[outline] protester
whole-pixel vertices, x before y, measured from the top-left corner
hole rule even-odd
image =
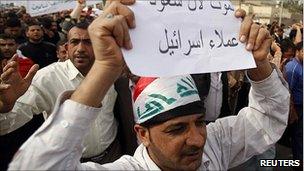
[[[121,27],[123,23],[131,28],[135,27],[134,15],[131,10],[117,1],[113,1],[99,18],[94,21],[89,28],[90,35],[95,55],[95,61],[86,78],[74,92],[66,92],[60,96],[53,113],[49,119],[19,150],[10,166],[10,170],[29,169],[72,170],[104,170],[108,169],[119,170],[226,170],[245,161],[253,155],[264,151],[278,140],[283,132],[287,123],[289,93],[277,70],[273,70],[267,59],[267,55],[272,41],[266,29],[254,30],[257,26],[252,24],[251,17],[245,17],[240,32],[242,42],[252,43],[247,50],[253,50],[253,55],[257,64],[257,68],[248,70],[248,75],[252,84],[252,90],[250,94],[250,107],[245,108],[236,116],[220,119],[206,127],[203,120],[204,109],[192,79],[188,76],[183,76],[168,78],[143,78],[142,82],[150,82],[144,85],[139,84],[142,80],[138,81],[138,94],[133,94],[134,104],[138,118],[137,123],[134,128],[142,143],[137,149],[133,157],[125,155],[115,162],[102,165],[90,162],[81,164],[79,160],[82,149],[81,143],[91,123],[100,111],[101,102],[107,91],[122,72],[124,65],[120,48],[133,49],[127,27]],[[165,92],[167,106],[151,113],[145,113],[145,109],[148,105],[143,99],[152,100],[150,95],[160,92]],[[182,79],[192,85],[189,93],[185,90],[177,92],[174,88]],[[244,15],[243,11],[237,11],[236,16]],[[113,32],[120,27],[122,32],[115,32],[115,38]],[[6,77],[2,77],[4,83],[8,83]],[[255,44],[257,48],[254,51],[251,47]],[[186,93],[186,97],[181,97],[181,93]]]
[[[27,25],[28,24],[32,22],[33,22],[33,18],[27,13],[23,13],[25,14],[22,14],[22,23],[25,28]]]
[[[23,34],[22,31],[21,23],[19,19],[17,18],[11,18],[7,20],[4,32],[5,34],[10,35],[14,37],[16,41],[19,45],[25,42],[26,42],[26,40],[22,34]]]
[[[68,42],[64,41],[60,41],[59,43],[58,41],[57,48],[57,52],[56,50],[58,61],[61,62],[62,62],[68,59],[68,57],[66,47],[66,43]]]
[[[296,45],[296,54],[294,58],[286,64],[284,71],[290,89],[292,102],[294,108],[298,119],[291,126],[292,149],[293,155],[293,159],[298,160],[302,160],[303,158],[303,42],[301,42]]]
[[[4,56],[4,58],[8,60],[13,57],[13,56],[16,52],[18,44],[17,43],[15,40],[15,38],[6,34],[1,34],[0,37],[0,48]]]
[[[4,59],[2,60],[4,67],[8,60],[12,58],[14,54],[16,54],[18,45],[14,37],[5,34],[1,34],[3,35],[0,35],[0,48],[4,55]],[[19,65],[18,70],[22,77],[25,77],[30,69],[34,64],[34,62],[30,59],[23,56],[18,56],[18,61]]]
[[[286,63],[290,61],[295,55],[295,46],[291,40],[287,38],[287,39],[282,40],[281,45],[280,43],[281,53],[282,51],[281,65],[280,69],[283,70],[285,65],[286,65]]]
[[[289,36],[290,40],[296,45],[296,44],[301,42],[303,39],[303,24],[299,23],[295,23],[294,25],[293,23]]]
[[[283,39],[283,34],[284,32],[282,28],[278,26],[278,28],[277,26],[274,30],[274,38],[277,44],[278,42],[280,45],[280,43]]]
[[[42,28],[39,23],[35,22],[31,23],[29,23],[26,29],[26,35],[28,39],[28,41],[20,46],[18,49],[20,50],[25,57],[29,58],[34,61],[34,63],[39,65],[40,69],[52,63],[57,61],[56,48],[57,47],[53,44],[43,41],[43,32]]]
[[[19,130],[9,134],[4,135],[0,134],[0,153],[6,155],[1,155],[0,158],[1,162],[0,163],[0,170],[7,170],[8,165],[12,158],[15,153],[19,148],[35,130],[41,126],[42,122],[39,122],[44,118],[40,119],[39,117],[35,117],[26,125],[20,128]],[[17,48],[17,44],[14,37],[5,34],[1,34],[0,37],[0,49],[3,53],[3,57],[1,60],[1,74],[2,72],[2,66],[5,66],[8,60],[10,60],[16,52]],[[26,76],[33,63],[30,59],[18,57],[17,60],[19,64],[18,70],[22,77]],[[1,124],[1,127],[5,126]]]
[[[1,108],[0,112],[6,112],[11,111],[8,113],[1,113],[1,115],[7,119],[1,121],[1,135],[6,134],[15,130],[30,120],[33,115],[44,112],[49,116],[54,108],[56,99],[62,91],[71,90],[76,88],[84,78],[94,62],[94,55],[90,39],[87,30],[88,23],[79,23],[70,30],[67,45],[67,49],[69,60],[62,62],[58,62],[48,66],[38,71],[31,84],[30,83],[31,79],[37,68],[32,68],[28,76],[23,81],[15,71],[11,74],[10,79],[14,80],[14,84],[9,90],[1,92],[1,102],[5,105]],[[113,109],[116,97],[116,93],[113,87],[111,87],[103,101],[103,105],[102,110],[99,111],[100,115],[96,118],[95,122],[91,124],[90,132],[86,137],[84,144],[86,148],[83,153],[81,161],[92,161],[97,162],[102,164],[107,162],[111,162],[120,157],[121,155],[119,142],[117,138],[117,125],[113,113]],[[18,66],[16,62],[12,62],[5,67],[7,68],[12,67],[16,69]],[[6,101],[6,99],[10,99],[10,101]]]
[[[53,22],[50,18],[46,17],[41,19],[42,24],[44,33],[43,40],[47,42],[49,42],[55,45],[57,45],[57,44],[60,40],[60,36],[58,32],[57,27],[55,29],[52,23]],[[56,24],[55,26],[57,26]]]

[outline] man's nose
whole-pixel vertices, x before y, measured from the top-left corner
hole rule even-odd
[[[191,146],[195,146],[199,148],[203,148],[204,144],[205,144],[206,136],[206,131],[203,129],[207,129],[204,127],[205,128],[195,126],[191,126],[189,131],[188,134],[187,139],[186,141],[187,145]]]
[[[81,40],[77,46],[77,51],[80,52],[85,52],[85,47],[83,42]]]

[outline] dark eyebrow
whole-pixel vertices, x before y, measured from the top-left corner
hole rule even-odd
[[[78,38],[72,38],[69,40],[81,40]]]
[[[162,131],[165,132],[169,131],[170,129],[178,126],[184,126],[188,124],[189,123],[181,121],[179,122],[173,123],[164,128]],[[200,114],[202,115],[198,117],[195,121],[195,122],[199,121],[204,120],[205,114]]]
[[[204,119],[205,115],[206,114],[202,114],[197,120],[199,120]]]
[[[171,131],[169,130],[173,128],[174,129],[175,127],[184,126],[188,124],[184,122],[176,122],[178,123],[174,123],[164,128],[162,131],[166,133],[169,131]]]

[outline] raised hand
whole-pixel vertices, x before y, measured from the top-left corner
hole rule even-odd
[[[86,0],[78,0],[78,3],[81,4],[85,4],[86,2]]]
[[[240,36],[240,40],[242,43],[246,43],[246,49],[250,51],[252,51],[254,58],[257,62],[262,61],[266,59],[269,52],[270,47],[272,43],[272,38],[269,32],[266,28],[261,27],[260,25],[256,24],[252,21],[253,16],[246,16],[245,17],[246,13],[244,10],[237,10],[236,13],[236,17],[240,17],[244,18],[242,23],[241,28],[239,35]]]
[[[93,47],[96,61],[101,63],[107,67],[120,68],[124,66],[124,61],[122,57],[122,53],[120,48],[131,49],[132,45],[130,38],[129,32],[129,28],[134,28],[135,24],[134,13],[126,6],[121,3],[127,4],[131,4],[134,3],[134,0],[126,0],[121,2],[117,1],[111,1],[107,2],[107,6],[103,14],[93,21],[89,28],[89,32]]]
[[[22,77],[19,72],[18,56],[14,55],[8,62],[6,66],[3,69],[3,73],[1,74],[0,103],[0,111],[1,113],[10,111],[13,107],[17,99],[25,93],[29,87],[34,76],[38,69],[39,68],[37,64],[32,66],[25,78],[22,78]]]
[[[243,18],[239,35],[239,39],[242,43],[246,43],[246,48],[248,51],[252,51],[255,61],[257,65],[257,68],[249,70],[249,75],[253,80],[258,81],[262,80],[266,78],[271,74],[272,70],[271,66],[267,58],[268,53],[269,53],[272,42],[272,38],[270,35],[269,31],[265,28],[261,27],[260,25],[256,24],[252,21],[253,16],[246,16],[246,12],[243,10],[237,10],[235,14],[236,18]]]

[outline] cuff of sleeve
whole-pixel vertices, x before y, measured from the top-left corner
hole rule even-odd
[[[96,119],[97,115],[101,112],[101,108],[96,108],[84,105],[74,101],[67,99],[62,103],[60,111],[61,119],[68,122],[69,124],[80,126],[84,128],[88,128],[92,121]],[[71,92],[70,96],[72,94]]]
[[[95,108],[84,105],[76,102],[69,99],[73,92],[74,91],[66,91],[59,96],[56,102],[53,112],[40,128],[37,131],[34,136],[39,136],[46,142],[55,146],[61,146],[63,149],[67,146],[71,147],[79,146],[85,137],[94,119],[96,119],[97,115],[100,114],[101,108]]]
[[[261,81],[254,81],[249,78],[246,70],[246,75],[248,79],[251,83],[252,88],[257,92],[262,94],[266,96],[271,96],[277,92],[281,87],[283,84],[285,87],[285,81],[280,78],[281,75],[277,69],[276,67],[272,72],[270,76],[265,79]]]
[[[99,113],[100,115],[101,108],[96,108],[87,106],[76,102],[69,99],[73,92],[74,91],[70,91],[63,93],[59,98],[57,102],[55,113],[50,116],[54,117],[54,121],[49,121],[56,125],[56,127],[60,127],[55,131],[61,130],[61,136],[64,137],[73,137],[73,136],[81,138],[82,137],[78,135],[85,135],[90,127],[91,123],[95,120],[98,115]]]

